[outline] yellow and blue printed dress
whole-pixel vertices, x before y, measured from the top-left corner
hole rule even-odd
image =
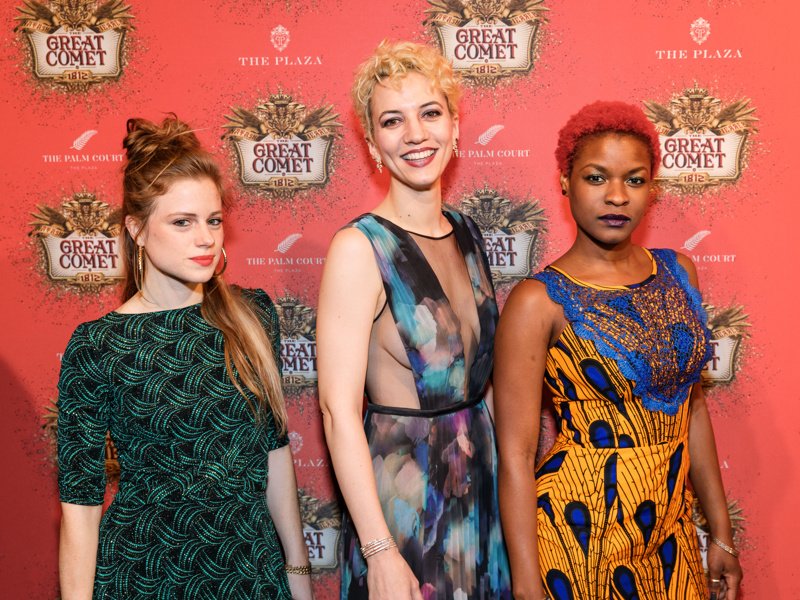
[[[510,575],[499,515],[497,480],[497,456],[493,425],[484,399],[493,369],[493,341],[498,313],[480,232],[472,221],[456,211],[445,211],[467,268],[480,325],[480,335],[474,359],[467,369],[459,320],[430,265],[409,232],[376,215],[364,215],[351,223],[369,238],[383,281],[387,302],[412,368],[420,409],[401,408],[368,403],[364,424],[384,516],[401,553],[417,577],[425,600],[511,600]],[[345,518],[341,600],[368,599],[367,570],[353,525]]]
[[[701,299],[672,250],[652,250],[653,272],[642,284],[605,288],[584,283],[550,266],[534,277],[545,284],[549,297],[562,307],[568,324],[547,356],[545,382],[553,393],[559,431],[555,444],[537,466],[537,519],[540,568],[546,589],[553,600],[687,600],[708,598],[691,508],[691,496],[686,487],[689,467],[688,437],[690,393],[709,357],[710,345]]]
[[[158,599],[290,600],[281,548],[266,503],[268,452],[288,443],[279,433],[269,412],[259,422],[226,373],[222,333],[203,319],[199,304],[185,308],[141,314],[111,313],[76,328],[63,357],[59,386],[58,448],[60,501],[82,505],[102,505],[106,485],[104,464],[106,431],[110,431],[117,448],[121,470],[119,489],[100,526],[94,598],[119,600]],[[279,331],[276,311],[268,296],[261,290],[248,293],[279,356]]]

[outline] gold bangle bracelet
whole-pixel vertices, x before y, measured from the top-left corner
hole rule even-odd
[[[306,575],[310,575],[312,571],[310,564],[305,565],[301,566],[297,566],[286,564],[285,567],[285,572],[289,574]]]
[[[374,540],[369,542],[360,547],[360,550],[364,559],[366,559],[380,552],[397,546],[393,536],[388,536],[390,537]]]
[[[717,538],[711,535],[711,541],[716,545],[731,555],[735,558],[738,558],[739,554],[739,551],[723,542]]]

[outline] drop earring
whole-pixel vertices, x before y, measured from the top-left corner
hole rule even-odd
[[[453,142],[453,152],[456,157],[458,156],[458,154],[457,137]]]
[[[379,173],[382,173],[383,167],[382,159],[378,158],[374,161],[376,162],[376,167]]]

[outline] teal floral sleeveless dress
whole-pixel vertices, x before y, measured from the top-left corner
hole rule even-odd
[[[119,489],[100,525],[94,598],[120,600],[157,599],[291,600],[282,552],[266,502],[269,451],[287,444],[288,438],[279,434],[270,412],[257,421],[245,398],[235,387],[226,373],[222,332],[205,322],[199,306],[141,314],[112,313],[77,327],[64,353],[59,382],[58,452],[60,501],[80,505],[103,505],[105,487],[105,434],[109,430],[116,446],[121,469]],[[257,310],[278,357],[279,335],[277,313],[267,294],[260,290],[246,293]]]
[[[493,340],[498,314],[489,269],[482,247],[482,236],[473,222],[462,214],[448,210],[445,215],[452,225],[458,246],[466,263],[480,323],[480,333],[475,356],[466,374],[464,348],[458,319],[424,255],[409,233],[377,215],[364,215],[350,223],[369,238],[384,284],[388,304],[413,371],[420,409],[409,409],[367,403],[365,427],[384,516],[400,551],[419,581],[424,599],[511,599],[509,567],[499,517],[497,482],[497,458],[493,426],[484,398],[493,368]],[[366,564],[360,553],[355,530],[345,516],[341,600],[368,599]]]

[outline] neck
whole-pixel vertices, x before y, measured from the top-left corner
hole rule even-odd
[[[449,223],[442,214],[441,180],[437,181],[430,189],[422,190],[414,190],[392,179],[388,194],[374,212],[398,225],[404,229],[417,233],[435,237],[446,234],[451,230]]]
[[[168,310],[186,307],[202,302],[203,298],[203,283],[188,283],[166,277],[151,275],[146,272],[144,281],[138,295],[146,306],[152,310]],[[151,267],[151,272],[155,269]]]
[[[573,258],[585,262],[600,262],[610,265],[626,263],[635,258],[637,246],[633,244],[630,238],[613,245],[604,245],[588,239],[579,234],[565,256],[569,255]]]

